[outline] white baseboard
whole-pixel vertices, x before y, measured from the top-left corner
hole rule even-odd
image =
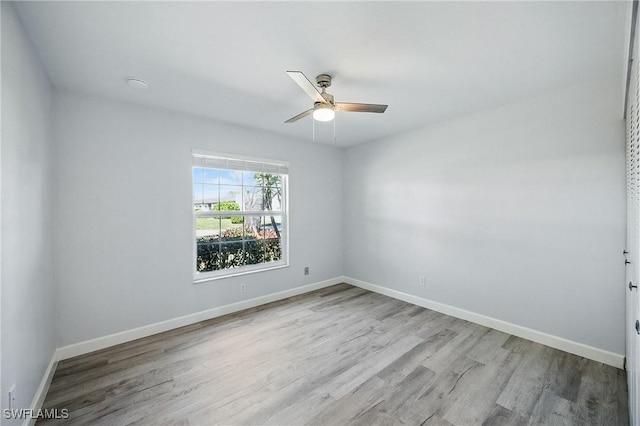
[[[37,389],[30,407],[35,413],[42,408],[46,396],[57,366],[57,349],[52,355],[50,362],[46,369],[40,384]],[[34,426],[37,418],[28,418],[23,421],[23,426]]]
[[[344,277],[344,282],[371,291],[458,318],[491,328],[573,354],[622,369],[624,362],[624,355],[597,348],[514,324],[462,309],[384,287],[348,277]]]
[[[210,319],[291,297],[344,282],[344,276],[335,278],[306,285],[271,294],[226,305],[148,325],[85,341],[58,348],[56,352],[57,360],[63,360],[138,339]]]

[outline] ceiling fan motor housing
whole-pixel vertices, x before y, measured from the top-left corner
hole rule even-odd
[[[334,104],[334,99],[333,95],[332,95],[328,93],[323,91],[321,94],[325,100],[329,103]]]

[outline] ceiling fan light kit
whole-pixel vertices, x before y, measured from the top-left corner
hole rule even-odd
[[[334,102],[334,97],[325,91],[331,84],[332,77],[327,74],[321,74],[316,77],[316,83],[320,90],[300,71],[287,71],[288,75],[313,99],[314,103],[313,107],[289,119],[284,123],[293,123],[309,115],[316,121],[328,122],[335,119],[335,111],[384,113],[389,105]]]
[[[314,120],[323,122],[332,121],[335,117],[335,112],[333,106],[329,104],[325,103],[320,103],[318,102],[314,104],[313,112],[312,116]]]

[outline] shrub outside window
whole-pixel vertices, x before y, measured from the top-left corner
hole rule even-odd
[[[192,168],[193,186],[194,274],[194,282],[202,281],[285,266],[288,264],[287,247],[287,199],[288,165],[281,162],[194,151]]]

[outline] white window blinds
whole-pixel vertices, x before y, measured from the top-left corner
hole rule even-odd
[[[236,157],[232,158],[224,154],[209,153],[202,151],[197,151],[193,150],[193,165],[197,167],[202,167],[255,172],[287,175],[289,171],[288,168],[288,163],[275,160],[270,160],[246,157]]]

